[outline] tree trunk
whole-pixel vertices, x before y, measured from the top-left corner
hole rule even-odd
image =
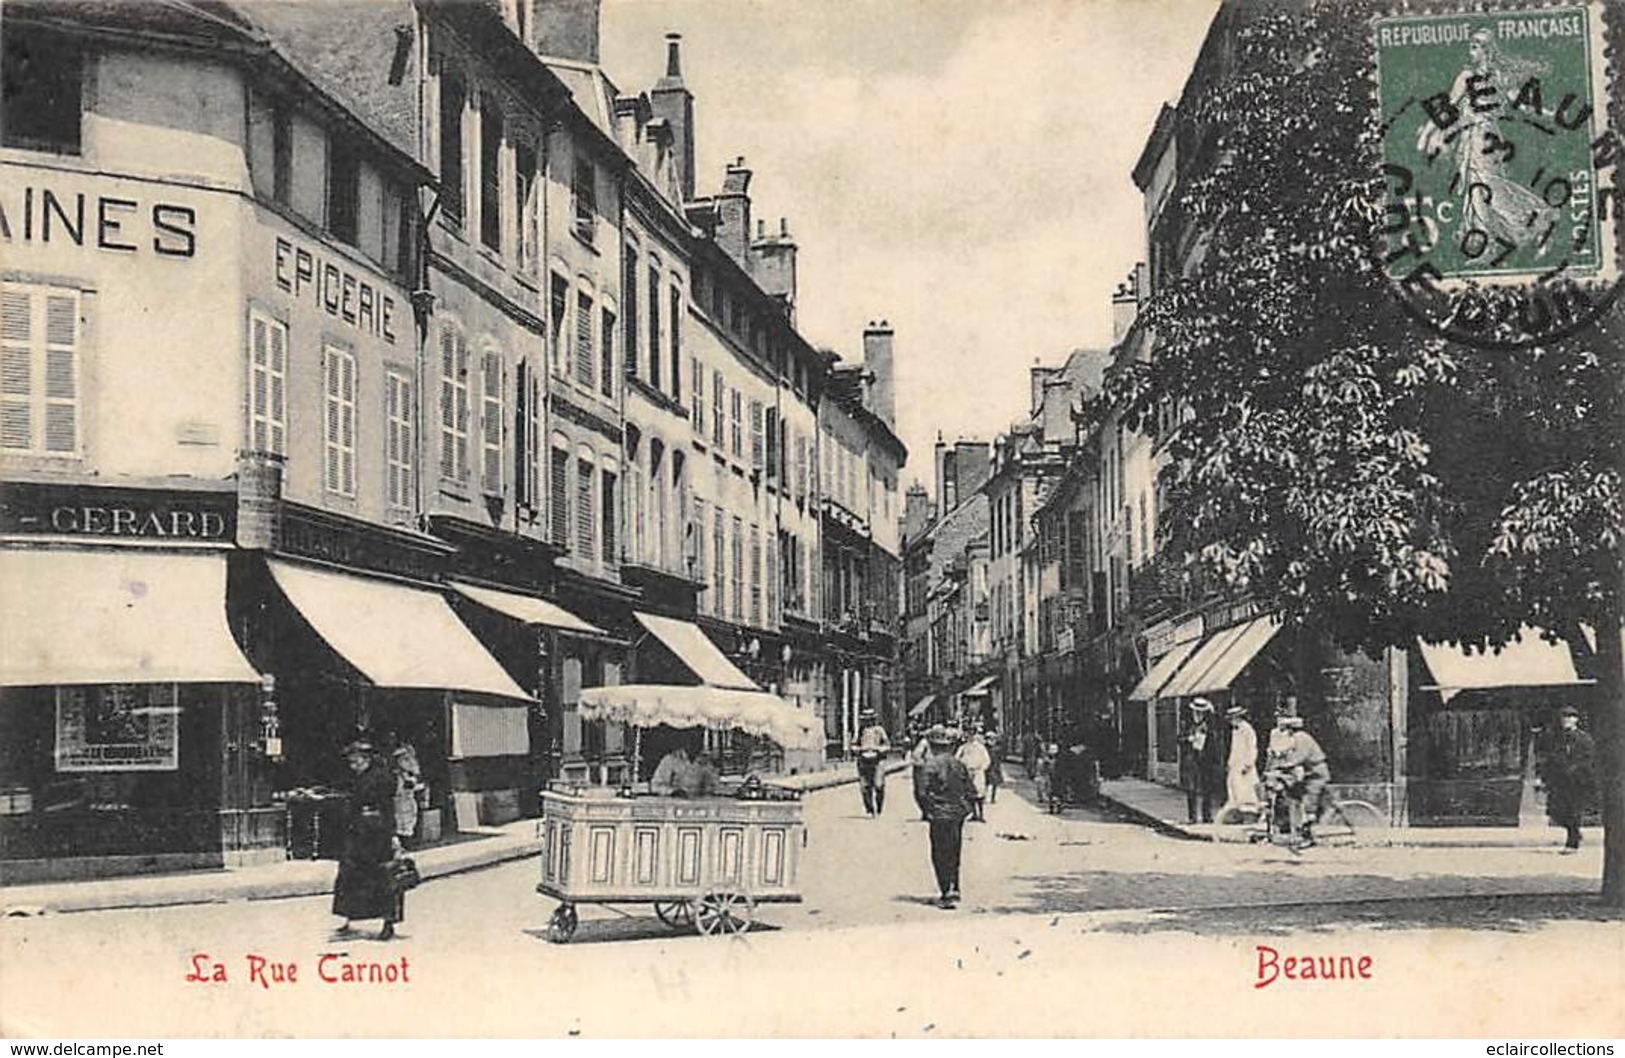
[[[1599,668],[1597,709],[1595,715],[1595,737],[1598,753],[1599,786],[1604,832],[1603,872],[1601,893],[1603,905],[1613,908],[1625,907],[1625,648],[1620,613],[1609,614],[1604,624],[1596,630]]]

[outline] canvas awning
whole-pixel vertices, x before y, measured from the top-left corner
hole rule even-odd
[[[1200,644],[1200,639],[1194,639],[1184,643],[1178,644],[1158,659],[1130,693],[1129,700],[1146,701],[1156,698],[1160,690],[1169,682],[1180,666]]]
[[[930,709],[936,698],[935,694],[927,694],[915,703],[908,712],[907,717],[912,718],[920,716]]]
[[[676,728],[704,727],[716,730],[739,729],[753,735],[769,737],[787,749],[815,749],[824,746],[823,726],[818,716],[809,710],[800,710],[777,696],[765,692],[703,686],[625,685],[584,689],[580,692],[579,711],[582,720],[602,720],[625,723],[638,727],[670,726]]]
[[[231,634],[226,617],[226,563],[223,555],[204,552],[13,550],[0,553],[0,686],[133,683],[259,683],[260,675],[249,664]]]
[[[637,612],[633,615],[641,624],[674,654],[705,684],[712,687],[754,691],[760,691],[759,687],[725,656],[697,625],[689,622]]]
[[[549,627],[563,631],[596,636],[608,637],[608,633],[550,601],[531,596],[452,581],[450,587],[463,596],[489,609],[497,611],[524,623]]]
[[[469,631],[440,593],[392,582],[271,561],[269,565],[277,584],[320,637],[370,681],[380,687],[440,689],[473,692],[520,699],[529,698]]]
[[[1281,623],[1274,617],[1258,617],[1241,626],[1241,631],[1201,677],[1197,679],[1188,693],[1198,695],[1214,693],[1228,689],[1230,685],[1269,643],[1280,629]]]
[[[1434,682],[1421,688],[1440,691],[1447,700],[1461,691],[1499,688],[1580,685],[1595,682],[1578,676],[1569,647],[1563,642],[1548,643],[1537,629],[1524,625],[1517,637],[1497,651],[1470,652],[1459,646],[1418,641],[1423,660]]]
[[[990,676],[983,679],[961,692],[962,696],[970,697],[987,695],[990,689],[998,680],[998,676]]]
[[[1171,698],[1188,696],[1197,693],[1194,688],[1203,682],[1208,672],[1231,645],[1235,643],[1248,626],[1244,623],[1223,629],[1208,637],[1180,668],[1176,674],[1161,691],[1159,697]]]

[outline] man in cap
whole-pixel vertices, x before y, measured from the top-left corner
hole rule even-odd
[[[1276,730],[1272,735],[1268,754],[1266,783],[1300,799],[1304,813],[1302,832],[1304,844],[1313,844],[1313,825],[1318,821],[1326,788],[1331,776],[1325,753],[1316,739],[1305,730],[1303,718],[1296,713],[1296,698],[1290,698],[1276,719]]]
[[[887,731],[878,721],[875,709],[865,706],[860,715],[863,726],[859,736],[857,761],[860,789],[865,810],[870,818],[878,817],[883,811],[885,792],[884,756],[890,745]]]
[[[1188,822],[1212,822],[1216,792],[1220,785],[1221,765],[1220,746],[1215,728],[1213,704],[1206,699],[1199,697],[1192,700],[1189,707],[1190,713],[1185,733],[1181,737],[1181,750],[1179,762],[1180,782],[1187,795]]]
[[[947,909],[954,907],[960,899],[959,877],[964,823],[973,811],[975,796],[971,778],[967,768],[954,754],[954,736],[942,725],[934,725],[925,737],[931,754],[922,768],[920,795],[928,822],[932,863],[940,891],[938,906]]]
[[[1579,728],[1579,710],[1570,704],[1559,711],[1559,727],[1545,738],[1537,765],[1537,772],[1547,792],[1547,811],[1552,824],[1565,828],[1566,837],[1563,855],[1576,853],[1581,843],[1580,826],[1582,815],[1593,793],[1595,749],[1592,737]]]

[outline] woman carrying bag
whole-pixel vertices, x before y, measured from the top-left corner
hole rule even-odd
[[[353,776],[352,788],[346,811],[345,841],[334,889],[332,912],[345,920],[338,933],[351,933],[353,920],[380,919],[384,922],[378,939],[392,939],[396,922],[404,921],[404,888],[393,867],[400,844],[396,835],[395,812],[396,779],[388,765],[375,752],[371,743],[360,739],[346,747],[346,757]]]

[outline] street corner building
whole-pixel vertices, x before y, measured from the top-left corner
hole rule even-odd
[[[823,749],[716,731],[704,736],[728,772],[808,771],[851,749],[862,705],[900,725],[905,704],[897,650],[902,545],[897,480],[908,454],[895,434],[891,327],[870,325],[858,364],[811,344],[796,330],[796,243],[787,222],[751,224],[750,171],[741,157],[708,195],[695,191],[696,101],[684,83],[680,37],[666,40],[666,75],[647,92],[623,93],[598,66],[598,5],[386,1],[342,8],[217,0],[127,7],[21,0],[0,11],[6,75],[0,172],[0,867],[7,883],[334,856],[347,741],[358,734],[416,751],[422,767],[417,844],[535,814],[547,783],[617,784],[643,777],[625,724],[582,715],[582,690],[626,684],[747,686],[780,696],[823,733]]]

